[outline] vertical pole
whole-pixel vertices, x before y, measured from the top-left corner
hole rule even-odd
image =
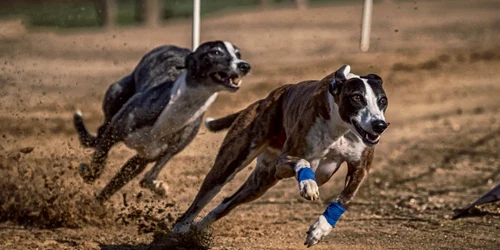
[[[198,46],[200,41],[200,0],[193,0],[193,14],[192,33],[192,48],[193,52]]]
[[[362,21],[361,34],[360,47],[361,51],[366,52],[369,50],[370,42],[370,38],[371,28],[372,18],[373,0],[365,0],[364,3]]]

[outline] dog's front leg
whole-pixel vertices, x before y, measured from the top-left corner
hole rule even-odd
[[[302,158],[295,164],[294,169],[299,186],[299,191],[301,196],[306,199],[314,201],[319,199],[319,188],[315,178],[315,173],[312,168],[310,163]]]
[[[278,179],[289,178],[294,176],[297,178],[300,195],[307,200],[315,200],[319,199],[319,188],[315,178],[314,170],[316,169],[320,159],[310,161],[306,160],[311,158],[306,157],[312,155],[311,148],[312,150],[311,142],[307,140],[304,136],[299,136],[307,133],[311,124],[306,124],[301,118],[291,131],[286,134],[295,135],[287,138],[283,147],[282,153],[278,160],[275,175]]]
[[[356,164],[348,164],[348,173],[346,177],[346,183],[345,187],[336,200],[329,205],[324,212],[310,227],[308,231],[306,240],[304,244],[309,247],[318,243],[324,236],[328,235],[343,213],[348,209],[353,198],[366,178],[368,174],[373,154],[369,154],[366,158]]]
[[[284,153],[278,161],[276,175],[275,175],[278,179],[289,178],[295,176],[298,182],[299,190],[301,196],[306,199],[314,201],[319,199],[319,188],[315,178],[315,174],[313,170],[312,165],[309,161],[298,157],[292,157]],[[316,165],[313,161],[313,165]]]

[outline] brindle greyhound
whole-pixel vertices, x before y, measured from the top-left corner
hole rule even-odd
[[[81,113],[77,112],[74,116],[74,123],[82,145],[88,147],[94,147],[95,151],[90,165],[82,163],[80,167],[80,174],[86,182],[91,183],[100,176],[104,168],[108,153],[114,144],[123,141],[128,147],[136,150],[137,154],[126,162],[120,171],[97,196],[97,200],[104,201],[144,170],[148,163],[155,162],[155,164],[140,183],[142,187],[148,188],[160,195],[166,195],[165,185],[156,179],[161,170],[170,159],[182,150],[193,140],[201,125],[203,114],[215,99],[219,91],[224,90],[235,91],[239,89],[242,77],[250,71],[250,65],[242,60],[238,48],[228,42],[216,41],[203,43],[193,53],[186,49],[173,46],[162,46],[145,55],[132,74],[111,85],[106,93],[103,103],[105,121],[98,131],[97,137],[90,135],[84,125]]]
[[[319,81],[307,81],[283,86],[270,93],[267,97],[252,104],[242,111],[217,120],[207,120],[207,127],[214,132],[229,128],[212,168],[205,178],[195,199],[188,209],[179,219],[174,228],[175,233],[188,231],[193,220],[221,189],[229,181],[255,158],[257,158],[257,166],[244,184],[231,196],[226,199],[195,225],[201,228],[205,228],[226,215],[238,205],[255,200],[282,179],[293,177],[297,177],[300,195],[308,200],[319,200],[319,187],[327,182],[343,162],[347,162],[348,170],[344,189],[333,203],[329,205],[324,213],[310,226],[305,243],[308,247],[314,245],[330,232],[343,212],[347,209],[356,193],[368,174],[374,154],[374,146],[379,142],[380,136],[388,126],[385,120],[384,114],[388,104],[386,95],[382,86],[382,79],[374,74],[360,76],[350,73],[350,66],[346,65]]]

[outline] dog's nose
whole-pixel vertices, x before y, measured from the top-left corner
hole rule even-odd
[[[379,134],[381,134],[388,126],[388,124],[383,120],[375,120],[377,121],[373,121],[371,124],[373,131]]]
[[[241,62],[237,64],[238,68],[238,69],[244,73],[248,73],[249,72],[251,68],[250,64],[249,64],[245,62]]]

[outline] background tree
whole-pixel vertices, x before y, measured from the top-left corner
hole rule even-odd
[[[143,23],[147,26],[155,27],[155,26],[159,25],[161,4],[159,0],[135,0],[135,17],[136,21]]]
[[[111,27],[115,27],[117,9],[116,6],[116,1],[114,0],[94,0],[96,12],[97,12],[97,16],[98,22],[100,26]]]

